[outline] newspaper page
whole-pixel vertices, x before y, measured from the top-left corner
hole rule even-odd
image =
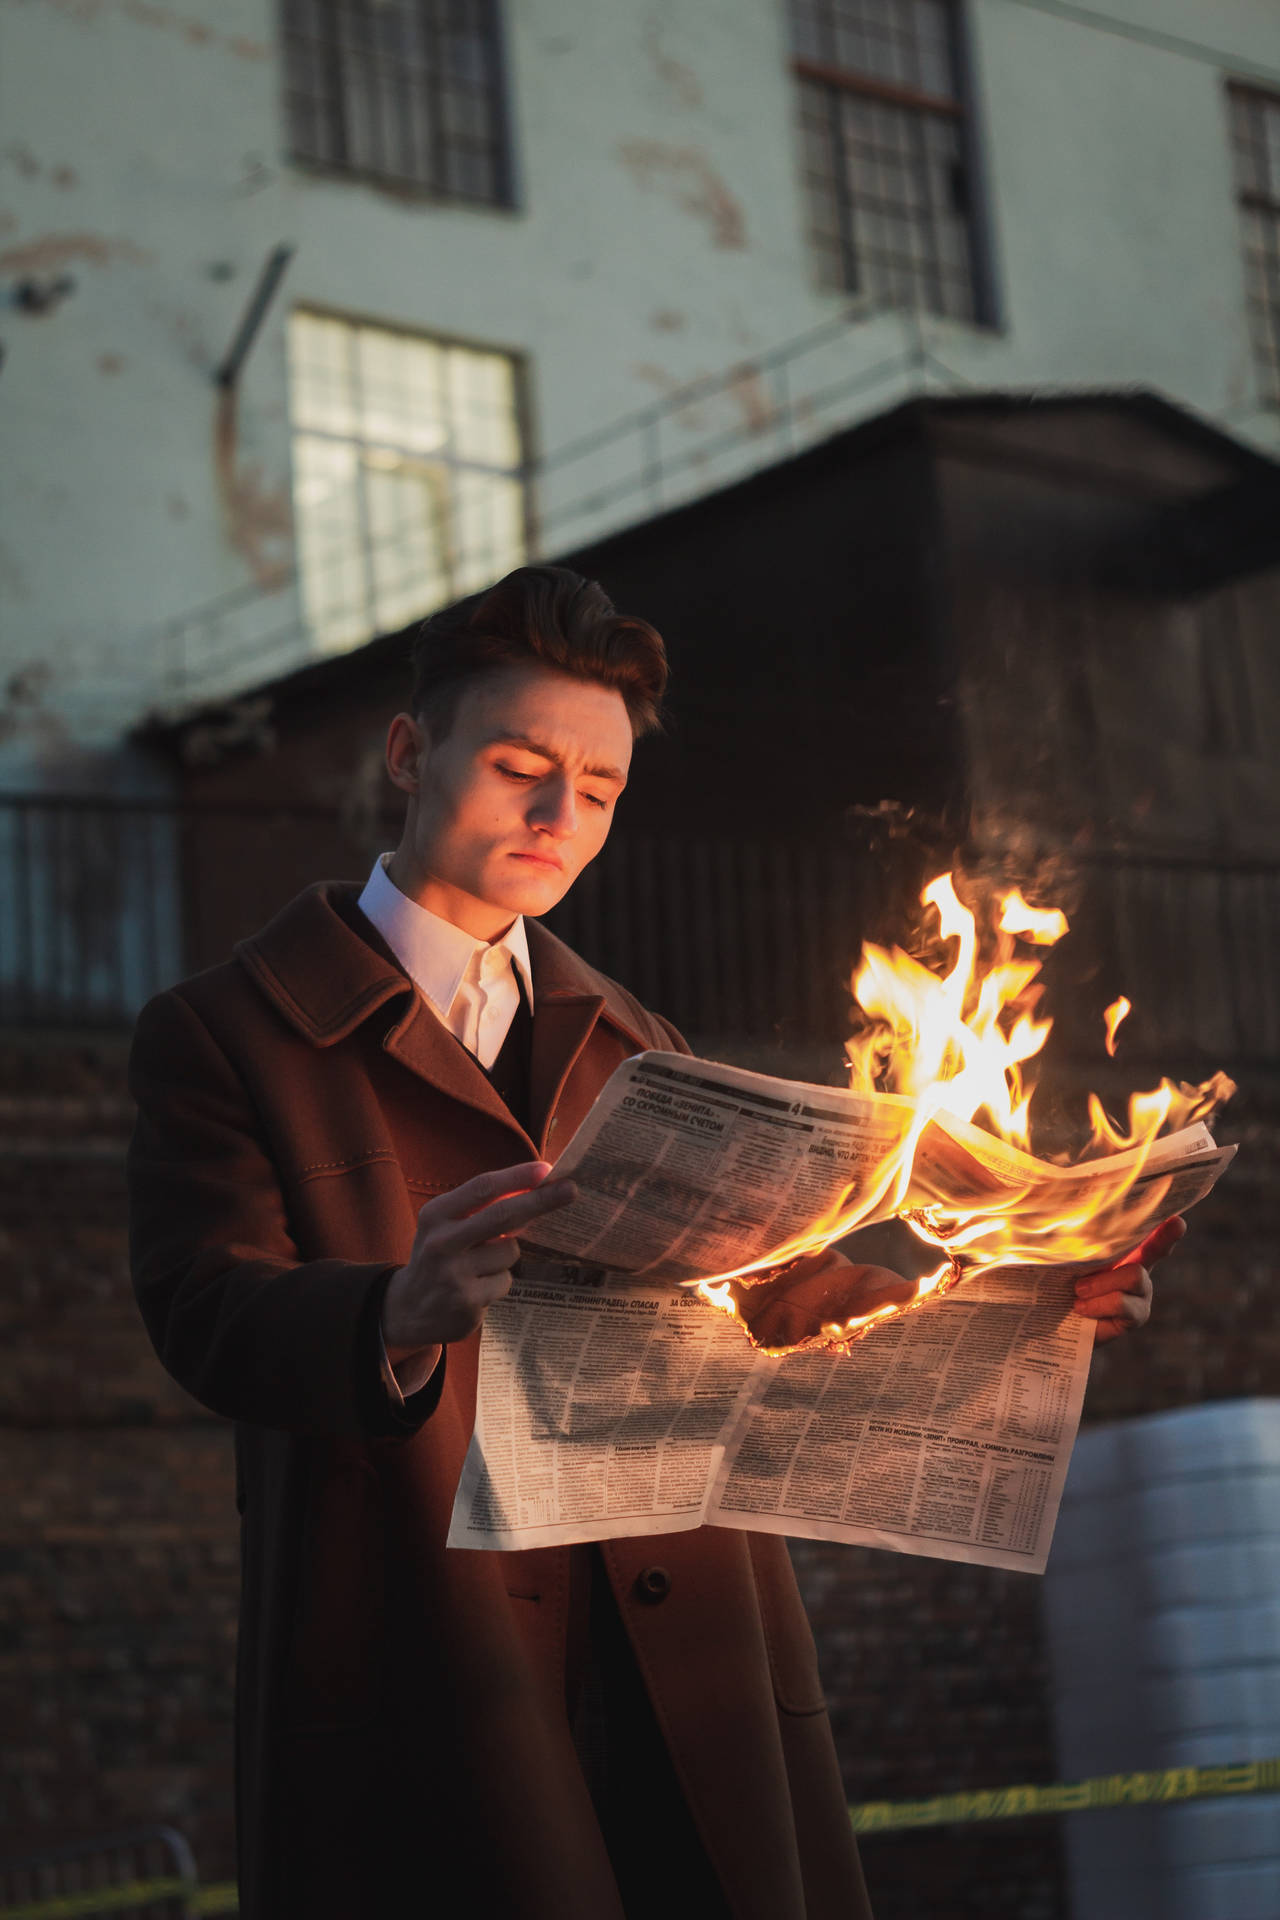
[[[695,1281],[764,1259],[844,1201],[866,1219],[887,1218],[903,1147],[916,1117],[912,1101],[894,1096],[866,1095],[782,1080],[681,1055],[652,1052],[635,1056],[617,1068],[556,1165],[557,1174],[571,1174],[580,1194],[574,1204],[539,1222],[531,1249],[654,1280]]]
[[[759,1259],[853,1192],[874,1219],[889,1189],[882,1166],[911,1128],[911,1105],[789,1083],[676,1055],[641,1055],[618,1070],[559,1164],[579,1184],[580,1200],[539,1226],[540,1247],[526,1246],[509,1295],[489,1309],[482,1339],[476,1425],[454,1505],[451,1547],[520,1548],[683,1529],[710,1522],[1039,1572],[1046,1561],[1087,1381],[1094,1323],[1072,1313],[1072,1275],[1101,1264],[1011,1266],[980,1274],[871,1329],[850,1349],[768,1354],[752,1346],[739,1323],[687,1288],[699,1275]],[[1100,1208],[1134,1172],[1110,1160],[1054,1168],[948,1117],[931,1123],[917,1153],[910,1201],[925,1208],[1011,1204],[1023,1195]],[[1142,1231],[1204,1196],[1232,1156],[1200,1125],[1157,1142],[1140,1169]],[[1126,1254],[1136,1239],[1132,1204],[1124,1213],[1125,1238],[1104,1257]]]
[[[487,1315],[482,1343],[476,1426],[456,1498],[448,1544],[455,1547],[521,1548],[687,1529],[706,1523],[866,1545],[1039,1573],[1045,1565],[1087,1380],[1094,1324],[1071,1312],[1071,1281],[1049,1269],[1021,1269],[988,1276],[873,1329],[848,1352],[814,1351],[775,1359],[752,1348],[738,1325],[694,1294],[671,1285],[639,1289],[625,1276],[523,1274]]]

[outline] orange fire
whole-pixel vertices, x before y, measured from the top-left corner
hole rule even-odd
[[[1157,1089],[1130,1098],[1126,1127],[1109,1117],[1096,1093],[1087,1099],[1092,1137],[1071,1164],[1033,1163],[1027,1155],[1036,1058],[1051,1033],[1052,1021],[1038,1016],[1041,964],[1033,949],[1051,946],[1069,930],[1060,910],[1031,907],[1015,888],[987,904],[982,928],[945,873],[925,887],[921,902],[934,916],[944,958],[936,971],[898,949],[866,944],[851,984],[864,1024],[847,1046],[851,1088],[866,1094],[908,1095],[915,1114],[874,1179],[768,1258],[699,1283],[703,1296],[740,1319],[766,1350],[853,1341],[877,1321],[910,1307],[968,1275],[1007,1266],[1112,1260],[1135,1245],[1160,1216],[1152,1213],[1170,1182],[1139,1182],[1156,1137],[1210,1116],[1235,1089],[1221,1073],[1197,1087],[1163,1080]],[[915,1282],[915,1293],[858,1297],[855,1282],[841,1290],[841,1256],[814,1257],[860,1226],[896,1216],[945,1257],[935,1271]],[[813,1336],[789,1342],[753,1333],[753,1292],[769,1287],[774,1310],[787,1280],[780,1266],[815,1298],[839,1302],[839,1316],[818,1319]],[[1104,1015],[1107,1052],[1114,1054],[1117,1029],[1131,1006],[1123,996]],[[1070,1169],[1106,1157],[1114,1166],[1093,1165],[1086,1180]],[[1001,1155],[991,1137],[1015,1151]]]
[[[1107,1053],[1114,1058],[1116,1053],[1118,1027],[1131,1010],[1131,1003],[1123,994],[1104,1011],[1105,1039]]]

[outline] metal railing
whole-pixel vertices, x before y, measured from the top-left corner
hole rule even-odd
[[[0,800],[0,1026],[124,1028],[150,993],[226,955],[232,945],[317,876],[361,878],[379,850],[395,843],[399,822],[375,814],[357,817],[318,807],[184,807],[168,802],[31,796]],[[863,937],[883,928],[884,870],[869,853],[834,840],[618,833],[547,923],[587,959],[697,1038],[730,1035],[772,1047],[819,1039],[839,1064],[839,1042],[849,1030],[849,979]],[[1099,980],[1136,1003],[1129,1043],[1171,1071],[1202,1058],[1214,1066],[1280,1062],[1280,862],[1173,859],[1127,851],[1077,862],[1071,911],[1075,955],[1051,1010],[1092,1049]]]
[[[111,1027],[128,1021],[149,995],[181,975],[184,961],[179,895],[181,816],[168,804],[97,797],[33,796],[0,799],[0,1025]]]
[[[102,1835],[0,1862],[0,1912],[17,1920],[34,1913],[56,1917],[115,1915],[128,1920],[190,1920],[196,1912],[197,1871],[191,1849],[183,1834],[168,1826],[156,1825]]]
[[[495,563],[490,570],[568,551],[660,511],[686,503],[829,437],[850,424],[861,396],[875,394],[882,405],[927,391],[951,390],[968,385],[929,349],[917,315],[874,313],[861,304],[767,352],[749,356],[525,463],[518,471],[528,502],[528,552]],[[136,655],[149,662],[153,712],[171,718],[209,699],[224,699],[319,656],[303,610],[300,577],[296,570],[272,587],[241,586],[154,628],[140,639]],[[858,328],[873,320],[900,330],[900,342],[884,352],[851,351]],[[453,574],[467,579],[483,577],[490,554],[455,552]],[[366,549],[383,574],[394,567],[399,545],[391,540]]]

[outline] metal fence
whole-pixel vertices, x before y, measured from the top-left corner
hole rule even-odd
[[[178,891],[181,825],[177,810],[160,803],[92,797],[29,797],[0,799],[0,1025],[110,1026],[128,1021],[149,995],[182,974],[183,957]]]
[[[34,1910],[43,1915],[83,1916],[114,1915],[124,1920],[190,1920],[195,1913],[196,1865],[184,1835],[167,1826],[157,1825],[97,1836],[72,1845],[40,1851],[0,1863],[0,1910],[18,1920]]]
[[[27,796],[0,801],[0,1025],[126,1027],[145,998],[193,968],[218,958],[312,878],[363,876],[376,849],[394,843],[394,823],[315,808],[184,809],[169,803]],[[849,978],[863,937],[883,924],[884,875],[868,853],[826,840],[619,834],[547,922],[582,955],[699,1039],[723,1035],[764,1043],[838,1042],[849,1029]],[[1093,1031],[1101,987],[1126,992],[1138,1008],[1130,1038],[1171,1067],[1203,1056],[1216,1066],[1280,1061],[1280,862],[1210,862],[1093,854],[1075,873],[1072,915],[1076,961],[1064,970],[1058,1013],[1066,1030]]]

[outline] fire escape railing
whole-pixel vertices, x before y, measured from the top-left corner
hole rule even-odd
[[[884,403],[924,391],[951,390],[964,383],[929,350],[915,316],[901,315],[902,345],[873,358],[849,352],[855,326],[870,316],[859,306],[778,346],[678,388],[649,404],[528,462],[519,471],[528,504],[528,558],[553,557],[670,507],[678,506],[819,442],[849,424],[855,400],[874,393]],[[246,584],[156,627],[139,640],[138,657],[150,662],[153,711],[172,717],[209,698],[224,699],[316,657],[313,640],[302,611],[297,572],[270,589]],[[395,562],[396,542],[377,547],[378,563]],[[464,571],[468,555],[455,556]]]

